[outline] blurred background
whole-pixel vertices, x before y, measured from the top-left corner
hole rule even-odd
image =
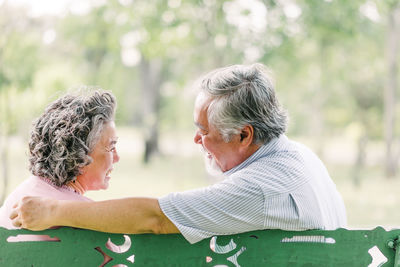
[[[88,192],[87,196],[97,200],[133,196],[161,196],[173,191],[180,191],[208,185],[217,181],[205,173],[201,154],[193,142],[194,129],[192,111],[194,99],[193,82],[201,75],[215,68],[233,64],[263,63],[272,70],[279,99],[291,116],[287,136],[311,147],[323,160],[345,201],[350,228],[366,228],[380,225],[389,227],[400,225],[400,213],[396,202],[400,200],[400,176],[399,172],[400,142],[399,64],[400,60],[400,0],[394,0],[191,0],[96,0],[0,0],[0,203],[21,182],[29,176],[27,146],[30,127],[33,119],[42,113],[46,105],[68,90],[83,85],[95,85],[112,91],[118,99],[117,123],[119,139],[117,147],[121,157],[113,172],[108,191]]]

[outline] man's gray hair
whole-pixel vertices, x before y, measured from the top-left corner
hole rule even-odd
[[[253,143],[258,144],[264,144],[284,133],[286,130],[288,120],[286,111],[281,107],[276,97],[274,87],[268,71],[262,64],[254,64],[249,66],[241,65],[235,65],[214,70],[206,75],[201,82],[200,93],[205,93],[211,100],[208,110],[208,121],[218,129],[222,136],[225,142],[229,142],[233,134],[239,134],[245,125],[251,125],[254,129],[254,138]]]
[[[80,174],[80,169],[92,162],[92,158],[88,155],[100,139],[104,125],[109,122],[113,121],[116,107],[116,101],[114,96],[109,92],[98,89],[97,90],[84,88],[78,92],[66,94],[53,102],[46,108],[44,113],[39,118],[34,121],[33,128],[31,132],[29,144],[30,164],[29,168],[32,174],[49,179],[57,186],[61,186],[76,179],[76,176]]]

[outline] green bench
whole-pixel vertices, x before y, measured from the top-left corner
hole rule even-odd
[[[367,267],[382,266],[393,266],[400,267],[400,229],[387,231],[380,227],[370,230],[350,230],[340,229],[333,231],[312,230],[304,231],[263,230],[232,235],[213,237],[192,245],[187,242],[181,234],[159,235],[146,234],[134,235],[112,234],[86,230],[62,227],[64,228],[35,232],[24,230],[8,230],[0,227],[0,266],[37,267],[55,266],[59,267],[68,266],[165,266],[252,266],[301,266],[305,267],[318,266],[338,266],[342,267],[359,266]],[[47,241],[23,241],[32,239],[32,235],[46,236]]]

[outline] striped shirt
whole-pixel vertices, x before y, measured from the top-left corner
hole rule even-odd
[[[160,206],[165,215],[170,219],[190,243],[194,243],[206,238],[216,235],[226,235],[256,230],[267,229],[301,230],[310,229],[323,229],[328,230],[346,226],[346,214],[343,201],[328,173],[324,165],[314,153],[303,145],[289,140],[284,134],[262,146],[253,154],[243,162],[225,173],[226,177],[223,181],[207,187],[183,192],[169,194],[159,199]]]

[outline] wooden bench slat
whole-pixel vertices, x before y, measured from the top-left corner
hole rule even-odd
[[[94,248],[99,247],[103,252],[113,259],[104,266],[113,266],[117,264],[123,264],[127,266],[214,266],[218,265],[235,266],[368,266],[373,262],[372,254],[374,258],[374,263],[379,264],[386,260],[382,266],[395,266],[395,249],[388,247],[388,242],[397,238],[400,234],[400,229],[387,231],[380,227],[370,230],[350,230],[340,229],[333,231],[312,230],[302,231],[264,230],[226,236],[220,236],[207,239],[193,245],[189,244],[180,234],[162,235],[153,235],[149,234],[133,235],[112,234],[64,227],[64,228],[34,232],[26,230],[8,230],[0,227],[0,266],[101,266],[104,261],[103,254]],[[47,235],[51,237],[56,237],[61,241],[40,241],[8,242],[13,240],[14,235]],[[106,244],[109,238],[114,244],[114,251],[110,250],[111,246]],[[125,247],[118,247],[125,243]],[[396,267],[400,267],[398,262]]]

